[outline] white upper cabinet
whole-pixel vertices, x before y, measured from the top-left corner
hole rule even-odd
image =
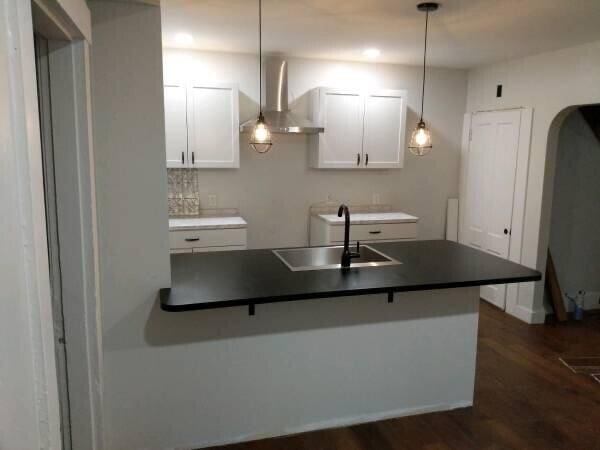
[[[169,85],[165,86],[165,115],[167,150],[167,167],[212,168],[239,168],[239,91],[235,85],[192,83],[186,87]]]
[[[238,87],[231,85],[215,85],[211,86],[194,84],[188,87],[188,147],[191,154],[190,167],[211,168],[239,168],[239,118]]]
[[[187,166],[187,155],[188,151],[187,132],[187,110],[186,87],[179,85],[165,85],[164,90],[165,114],[165,127],[167,167],[172,168],[181,168]]]
[[[319,122],[325,128],[324,132],[319,134],[319,150],[316,163],[319,168],[355,168],[360,165],[362,156],[362,142],[364,111],[364,99],[362,93],[354,91],[348,91],[333,89],[322,89],[318,98],[320,115]]]
[[[386,90],[372,91],[319,88],[312,91],[312,118],[326,129],[319,135],[310,151],[310,166],[317,168],[386,169],[403,167],[404,151],[404,134],[406,114],[406,92],[398,90]]]
[[[364,133],[363,140],[363,150],[366,167],[375,168],[403,168],[404,152],[404,125],[406,121],[406,92],[385,90],[386,91],[370,92],[366,94],[365,103]]]

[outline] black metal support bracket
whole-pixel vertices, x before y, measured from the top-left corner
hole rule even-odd
[[[255,316],[255,305],[253,304],[249,304],[248,307],[248,312],[249,316]]]
[[[388,291],[388,303],[393,303],[394,301],[394,294],[391,290],[389,293]]]

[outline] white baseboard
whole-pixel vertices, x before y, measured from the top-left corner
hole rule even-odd
[[[452,404],[446,404],[428,405],[416,407],[362,415],[331,419],[319,422],[306,424],[292,427],[277,431],[262,433],[254,433],[213,441],[197,443],[192,446],[183,448],[179,447],[167,450],[191,450],[201,448],[233,444],[255,440],[292,435],[307,432],[349,426],[402,417],[426,413],[446,411],[474,406],[472,401],[460,401]]]
[[[542,324],[545,322],[546,312],[544,309],[539,310],[535,310],[535,311],[521,305],[517,305],[510,311],[506,311],[513,316],[529,324]]]

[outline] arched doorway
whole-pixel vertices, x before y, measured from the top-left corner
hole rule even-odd
[[[598,232],[600,220],[600,104],[596,105],[575,106],[564,109],[554,120],[550,130],[545,185],[545,197],[546,213],[543,221],[548,231],[548,248],[552,254],[565,304],[568,309],[573,309],[573,302],[567,298],[576,298],[579,292],[585,292],[580,298],[583,308],[588,310],[600,308],[600,236]]]

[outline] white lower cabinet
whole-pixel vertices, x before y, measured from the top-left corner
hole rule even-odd
[[[371,243],[416,240],[418,236],[418,218],[414,217],[410,221],[398,223],[387,223],[384,221],[372,221],[369,223],[364,223],[352,224],[350,228],[350,241],[353,242],[359,241],[364,244]],[[311,216],[310,233],[310,246],[341,245],[344,241],[344,226],[343,222],[331,223],[319,216]]]
[[[183,253],[236,250],[243,250],[247,248],[247,229],[205,229],[191,230],[169,231],[170,251],[172,254]]]

